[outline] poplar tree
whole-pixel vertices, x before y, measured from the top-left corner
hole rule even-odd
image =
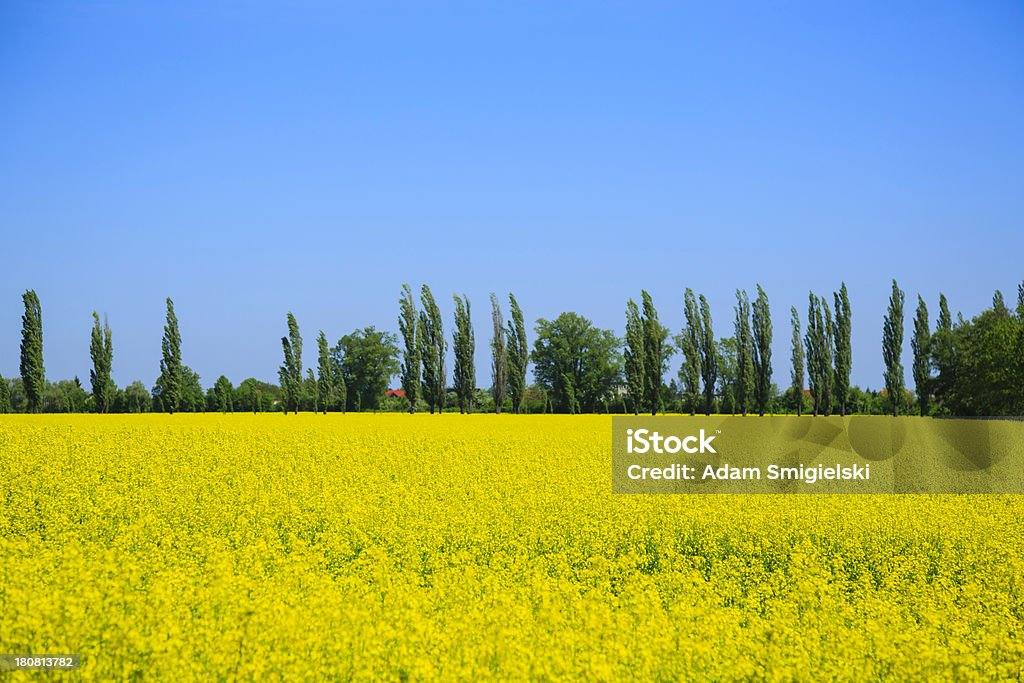
[[[813,401],[813,413],[816,417],[823,407],[824,377],[827,371],[824,359],[825,337],[821,301],[812,291],[809,295],[808,321],[805,337],[806,360],[809,385]]]
[[[737,304],[734,309],[735,313],[734,329],[737,349],[737,363],[735,383],[737,401],[743,416],[747,415],[753,387],[754,371],[752,359],[752,337],[750,323],[750,303],[746,292],[736,289]]]
[[[43,362],[41,307],[39,299],[34,290],[28,290],[22,295],[25,311],[22,318],[22,338],[20,350],[20,371],[29,412],[39,412],[45,385],[45,374]]]
[[[679,374],[687,399],[691,416],[695,414],[697,403],[699,399],[702,362],[700,350],[702,338],[701,319],[696,299],[692,290],[687,288],[684,295],[684,311],[686,326],[681,335],[676,340],[682,350],[684,358]]]
[[[409,413],[414,414],[419,395],[421,383],[421,361],[419,336],[422,332],[417,329],[418,316],[412,291],[408,284],[403,284],[400,302],[399,328],[403,339],[404,347],[404,356],[401,371],[401,381],[405,396],[409,403]]]
[[[802,414],[804,382],[804,350],[801,341],[800,321],[797,309],[791,306],[791,325],[792,329],[791,352],[791,360],[792,364],[791,375],[792,389],[796,403],[797,417]]]
[[[455,327],[453,331],[454,373],[454,386],[461,413],[465,414],[472,411],[475,388],[475,370],[474,363],[475,343],[471,320],[471,311],[468,296],[461,296],[453,295],[455,306]]]
[[[325,415],[335,402],[335,386],[337,381],[334,375],[334,366],[332,362],[330,350],[325,333],[321,330],[317,336],[318,358],[318,375],[316,383],[316,401],[318,406]]]
[[[639,309],[634,299],[629,299],[626,313],[624,363],[627,390],[635,416],[638,414],[643,402],[645,378],[646,374],[644,368],[646,356],[644,349],[644,336],[643,323]]]
[[[668,357],[666,351],[672,351],[665,343],[669,332],[660,324],[653,300],[647,291],[642,290],[641,294],[643,314],[642,322],[643,326],[643,347],[644,361],[643,366],[644,386],[644,401],[651,412],[652,416],[656,414],[659,407],[663,376]]]
[[[915,314],[914,331],[911,342],[913,357],[912,371],[918,400],[920,415],[924,417],[927,413],[930,382],[930,364],[929,359],[930,333],[927,307],[922,297],[918,294],[918,303]]]
[[[937,402],[941,405],[946,404],[954,387],[956,365],[954,347],[952,318],[945,295],[940,293],[939,302],[939,313],[935,330],[930,339],[929,348],[930,364],[935,373],[931,383],[932,394]]]
[[[428,286],[424,284],[421,289],[421,301],[423,309],[419,312],[420,322],[418,333],[423,368],[422,381],[425,399],[430,407],[430,412],[443,412],[446,392],[446,380],[445,359],[447,343],[444,337],[442,315]]]
[[[112,334],[106,318],[102,329],[98,313],[93,311],[94,324],[91,332],[90,353],[93,367],[90,371],[90,379],[96,412],[107,413],[111,408],[116,390],[111,379],[112,363]]]
[[[893,415],[898,417],[900,404],[904,391],[904,370],[901,359],[904,330],[904,315],[903,310],[905,298],[904,292],[900,290],[895,279],[892,279],[892,290],[883,327],[883,358],[885,365],[885,383],[889,398]]]
[[[841,417],[845,416],[850,385],[850,376],[852,367],[851,320],[851,310],[846,286],[844,281],[838,293],[834,293],[835,313],[835,327],[834,331],[835,347],[835,362],[834,383]]]
[[[281,338],[284,357],[284,361],[279,370],[279,376],[284,397],[284,411],[286,414],[290,408],[294,414],[298,413],[303,384],[303,379],[301,355],[303,344],[296,319],[290,311],[287,315],[288,335]]]
[[[702,293],[699,298],[701,319],[701,328],[703,335],[701,343],[701,354],[702,358],[701,369],[704,386],[705,402],[705,415],[710,415],[713,408],[715,383],[717,379],[718,361],[717,349],[713,331],[711,310],[705,297]]]
[[[771,381],[772,375],[771,348],[773,332],[768,296],[758,283],[757,288],[757,297],[752,307],[753,353],[753,361],[755,380],[755,396],[759,415],[763,417],[771,396]]]
[[[511,319],[508,324],[508,386],[513,412],[517,414],[521,413],[525,402],[526,386],[526,374],[529,357],[529,350],[523,313],[514,295],[509,293]]]
[[[492,392],[495,403],[495,413],[500,415],[505,398],[507,378],[508,357],[504,322],[498,299],[492,291],[490,297],[492,308],[492,315],[493,335],[491,343],[492,355]]]
[[[183,370],[181,352],[181,338],[173,302],[168,296],[166,300],[166,319],[162,341],[162,357],[160,365],[161,374],[158,383],[160,387],[160,401],[165,411],[172,414],[178,409],[181,403],[183,379]]]
[[[833,352],[835,340],[835,326],[832,313],[826,298],[822,296],[821,304],[824,314],[824,343],[822,349],[821,369],[822,399],[823,403],[822,411],[825,416],[830,415],[832,410],[834,394],[833,390],[835,378],[833,362]]]

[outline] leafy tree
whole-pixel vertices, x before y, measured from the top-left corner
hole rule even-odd
[[[757,288],[758,295],[752,307],[753,361],[755,385],[755,397],[759,415],[763,416],[772,396],[772,378],[771,348],[773,332],[768,296],[758,283]]]
[[[695,296],[691,288],[686,288],[684,296],[684,311],[686,326],[681,335],[677,336],[676,340],[684,356],[683,364],[678,373],[685,391],[685,400],[691,415],[695,415],[700,394],[700,386],[702,365],[701,352],[702,332],[700,314]]]
[[[0,373],[0,414],[5,414],[11,411],[10,388],[7,380]]]
[[[442,411],[445,403],[446,383],[445,358],[447,347],[443,332],[443,325],[441,313],[428,286],[424,284],[421,289],[421,302],[424,309],[420,312],[419,339],[421,356],[423,364],[423,379],[424,397],[430,408],[430,412]]]
[[[109,325],[105,319],[102,329],[98,315],[94,310],[93,315],[94,323],[91,335],[90,350],[90,355],[93,365],[90,375],[90,379],[96,412],[107,413],[111,408],[117,392],[111,377],[112,365],[112,335]]]
[[[643,369],[644,380],[643,385],[644,401],[652,416],[656,414],[660,404],[663,385],[663,378],[670,357],[674,350],[667,342],[668,330],[660,324],[651,296],[644,289],[642,293],[642,304],[643,352],[644,356]]]
[[[712,317],[709,304],[702,293],[699,297],[701,324],[701,328],[703,335],[701,346],[701,369],[705,395],[705,409],[706,415],[710,415],[713,408],[715,385],[716,387],[718,357],[712,325]]]
[[[460,297],[453,294],[455,305],[455,328],[453,332],[454,370],[454,386],[461,414],[471,412],[473,407],[473,401],[476,388],[476,382],[474,356],[475,352],[475,342],[471,319],[470,301],[467,296]]]
[[[537,337],[534,343],[533,359],[537,381],[547,393],[553,411],[562,413],[591,412],[606,398],[611,395],[620,375],[618,356],[619,341],[611,330],[599,330],[587,319],[574,313],[562,313],[555,320],[538,319],[536,327]]]
[[[419,396],[421,383],[421,357],[420,342],[418,336],[422,333],[417,330],[418,315],[412,291],[408,284],[403,284],[400,303],[399,327],[404,346],[404,355],[401,370],[401,382],[408,404],[408,410],[410,414],[414,413]]]
[[[318,356],[318,375],[316,385],[316,404],[325,415],[329,409],[335,409],[335,392],[336,380],[334,376],[334,368],[331,358],[330,351],[325,333],[321,330],[317,336]],[[418,361],[416,366],[418,371]]]
[[[500,415],[504,403],[507,381],[508,357],[506,342],[504,322],[498,299],[495,294],[491,292],[493,336],[491,341],[492,357],[492,392],[496,413]]]
[[[199,374],[187,366],[182,366],[181,375],[181,395],[179,408],[184,412],[202,412],[205,410],[206,402],[205,396],[202,388]]]
[[[39,412],[42,404],[42,399],[46,384],[43,360],[43,350],[41,308],[39,299],[34,290],[28,290],[22,295],[25,311],[22,318],[22,338],[20,350],[20,371],[29,412]]]
[[[508,341],[508,389],[513,411],[516,414],[522,413],[527,397],[526,375],[529,358],[529,350],[523,313],[514,295],[509,293],[511,319],[507,325]]]
[[[952,318],[945,295],[940,293],[939,304],[939,314],[934,332],[931,336],[929,345],[930,365],[935,374],[931,383],[931,392],[934,400],[938,403],[940,411],[946,413],[950,412],[950,405],[953,398],[951,394],[956,382],[955,378],[956,362],[954,347],[954,335]]]
[[[162,344],[162,357],[160,365],[160,376],[154,389],[155,396],[163,410],[172,414],[180,408],[182,403],[183,369],[181,353],[181,338],[173,302],[168,296],[166,300],[166,319]]]
[[[834,334],[835,326],[832,313],[826,299],[822,296],[821,304],[824,314],[824,341],[822,365],[821,372],[823,414],[827,416],[831,414],[833,403],[833,390],[835,377],[832,354],[835,342]]]
[[[927,307],[922,297],[918,294],[918,303],[915,315],[914,332],[911,342],[911,346],[913,354],[913,365],[912,370],[920,415],[926,416],[928,408],[928,400],[931,380],[929,355],[930,335]]]
[[[644,367],[646,356],[644,349],[644,334],[643,323],[639,308],[632,298],[627,303],[625,334],[625,347],[623,352],[626,387],[634,415],[638,414],[642,406],[646,373]]]
[[[43,397],[43,408],[45,412],[56,413],[75,413],[84,412],[88,398],[88,393],[84,390],[78,377],[71,380],[61,380],[55,383],[47,383]]]
[[[835,343],[835,366],[834,379],[835,393],[838,399],[840,415],[845,417],[850,384],[850,376],[852,368],[852,347],[851,332],[852,328],[851,311],[847,288],[844,281],[838,293],[834,293],[835,313],[834,339]]]
[[[235,390],[229,379],[222,374],[216,381],[212,389],[214,401],[213,409],[225,413],[234,411],[234,398]]]
[[[892,284],[892,289],[887,313],[884,320],[883,333],[883,358],[885,365],[885,383],[893,416],[898,416],[900,402],[904,392],[904,370],[901,360],[904,324],[903,308],[905,299],[905,294],[898,286],[894,278]]]
[[[827,346],[825,332],[825,323],[822,310],[822,300],[811,292],[809,296],[808,322],[805,337],[806,360],[809,385],[813,400],[813,415],[817,416],[824,411],[826,393],[825,378],[830,371],[831,367],[826,355]]]
[[[136,380],[125,387],[123,394],[123,405],[121,408],[122,412],[133,413],[142,413],[149,412],[151,404],[152,398],[145,385],[140,381]]]
[[[792,329],[791,352],[791,388],[798,417],[802,414],[804,385],[804,350],[801,341],[800,321],[797,309],[791,306],[791,325]]]
[[[288,335],[281,338],[284,357],[284,361],[279,370],[279,377],[284,397],[284,409],[285,415],[290,410],[297,414],[301,397],[303,380],[301,356],[303,343],[295,316],[290,311],[287,315]]]
[[[718,374],[718,386],[717,390],[720,397],[719,412],[733,414],[741,409],[738,399],[737,388],[738,364],[738,345],[735,337],[721,338],[716,344],[716,350]]]
[[[753,351],[753,343],[750,322],[750,303],[746,292],[736,289],[737,304],[735,308],[735,320],[734,324],[736,344],[736,397],[739,407],[739,412],[746,417],[753,391],[754,377],[754,370],[752,357]]]
[[[400,365],[398,360],[399,350],[396,337],[390,333],[379,331],[371,326],[342,337],[333,351],[340,373],[346,387],[347,407],[352,410],[375,409],[379,406],[393,376],[399,373]]]

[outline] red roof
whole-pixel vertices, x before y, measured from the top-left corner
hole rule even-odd
[[[386,393],[386,397],[392,397],[405,398],[405,391],[402,389],[389,389]]]

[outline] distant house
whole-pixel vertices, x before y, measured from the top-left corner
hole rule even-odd
[[[403,398],[405,397],[405,389],[388,389],[386,392],[386,397],[390,397]]]

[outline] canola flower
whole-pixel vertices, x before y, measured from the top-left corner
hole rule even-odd
[[[81,653],[84,664],[74,676],[86,680],[692,680],[998,680],[1024,677],[1024,501],[1012,496],[613,496],[609,454],[610,419],[605,416],[237,415],[1,416],[0,428],[0,653]]]

